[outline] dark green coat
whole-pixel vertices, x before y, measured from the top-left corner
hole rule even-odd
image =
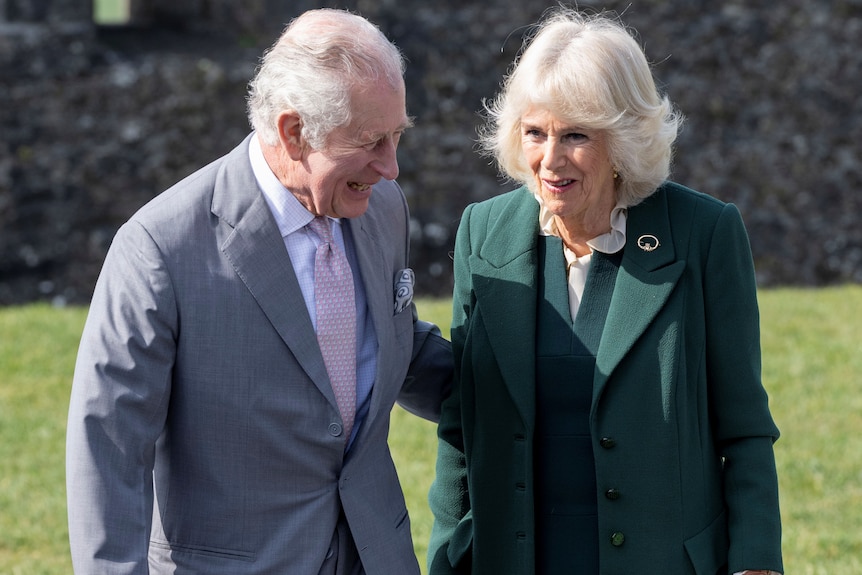
[[[590,420],[597,474],[601,575],[713,575],[747,569],[782,570],[777,484],[772,443],[779,437],[760,378],[759,316],[753,267],[747,235],[736,207],[669,182],[628,213],[625,250],[597,358]],[[538,233],[538,203],[524,188],[466,208],[456,240],[452,337],[456,363],[456,385],[440,419],[437,475],[429,497],[435,520],[428,556],[430,574],[529,575],[534,571],[532,447],[535,413],[536,240]]]

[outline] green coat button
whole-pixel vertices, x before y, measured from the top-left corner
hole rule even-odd
[[[612,500],[616,500],[620,498],[621,494],[619,490],[614,488],[612,488],[607,490],[605,494],[607,499]]]
[[[604,437],[600,439],[600,446],[606,449],[610,449],[616,446],[616,440],[612,438],[608,437]]]
[[[613,546],[619,547],[623,545],[625,541],[625,535],[621,532],[616,532],[611,535],[611,542]]]

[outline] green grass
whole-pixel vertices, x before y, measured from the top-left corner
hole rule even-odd
[[[770,395],[773,412],[783,435],[776,447],[781,487],[786,572],[791,575],[848,575],[862,573],[862,412],[862,286],[813,290],[787,289],[761,291],[765,384]],[[64,478],[64,433],[70,381],[79,338],[86,312],[80,308],[56,309],[42,305],[0,309],[0,572],[4,575],[68,575],[71,571],[67,539]],[[427,491],[432,481],[436,441],[434,426],[396,408],[393,413],[391,444],[410,508],[417,555],[423,568],[432,519],[427,508]],[[449,301],[419,301],[420,316],[441,325],[446,335],[450,316]]]
[[[838,289],[768,291],[761,296],[764,361],[763,366],[764,382],[770,394],[773,413],[783,433],[776,446],[780,485],[787,571],[796,575],[862,574],[862,288],[857,286]]]
[[[44,305],[0,309],[0,471],[0,573],[11,575],[70,574],[71,566],[68,557],[67,528],[65,511],[64,438],[71,375],[85,312],[81,309],[56,310]]]
[[[96,23],[101,25],[124,24],[128,22],[129,16],[129,0],[94,0],[93,7],[93,18]]]

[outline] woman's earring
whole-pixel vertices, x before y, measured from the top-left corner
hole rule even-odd
[[[618,179],[619,177],[619,173],[617,169],[615,168],[613,168],[613,177],[614,179]]]

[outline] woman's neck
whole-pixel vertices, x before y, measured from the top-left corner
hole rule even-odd
[[[593,251],[586,242],[611,231],[610,219],[611,211],[603,214],[598,214],[591,218],[586,217],[579,220],[569,219],[565,220],[555,215],[554,220],[557,232],[565,245],[579,257],[589,254]]]

